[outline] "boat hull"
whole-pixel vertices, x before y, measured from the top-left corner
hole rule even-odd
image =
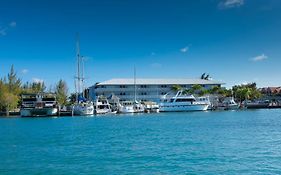
[[[230,105],[226,107],[226,110],[235,110],[239,109],[239,105],[237,104],[233,105]]]
[[[247,104],[246,107],[248,109],[257,109],[268,108],[269,106],[269,104]]]
[[[88,115],[93,115],[94,113],[94,107],[92,106],[81,106],[77,105],[79,106],[74,106],[73,112],[74,110],[74,115],[81,115],[79,116]]]
[[[134,107],[132,106],[123,106],[125,107],[120,107],[118,111],[120,113],[135,113]]]
[[[97,109],[93,112],[96,114],[105,114],[113,112],[111,110],[111,109]]]
[[[27,117],[42,116],[56,116],[58,113],[58,109],[56,108],[30,108],[28,109],[21,109],[20,111],[20,115],[23,117]]]
[[[208,109],[209,105],[207,104],[200,104],[184,105],[166,105],[160,104],[160,108],[159,111],[162,112],[181,112],[198,111],[206,111]]]
[[[144,112],[144,108],[140,107],[130,106],[123,106],[125,107],[120,107],[118,111],[118,113],[143,113]]]

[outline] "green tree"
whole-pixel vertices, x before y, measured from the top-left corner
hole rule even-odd
[[[190,90],[190,93],[199,93],[203,88],[201,85],[197,84],[196,84],[192,86]]]
[[[209,93],[209,91],[205,89],[201,89],[198,93],[198,95],[203,96]]]
[[[1,110],[6,112],[6,115],[9,115],[9,111],[15,109],[19,104],[19,100],[20,100],[19,96],[21,92],[21,80],[18,78],[13,65],[12,65],[9,74],[8,72],[7,78],[1,79],[0,86],[0,104]]]
[[[67,100],[68,88],[66,82],[62,80],[59,80],[59,81],[56,86],[56,90],[57,100],[60,105],[65,105],[67,104]]]
[[[217,86],[213,86],[209,91],[210,94],[218,94],[219,90],[220,92],[221,87]]]
[[[15,95],[19,95],[21,92],[21,81],[18,77],[17,79],[17,75],[15,71],[14,70],[14,66],[12,65],[9,73],[8,74],[7,78],[8,80],[7,84],[9,89],[9,92],[14,94]]]
[[[71,93],[69,97],[70,98],[68,98],[70,103],[73,104],[76,102],[76,97],[77,99],[76,95],[77,97],[76,93]]]
[[[178,85],[173,85],[171,88],[172,91],[177,92],[183,90],[182,86]]]
[[[252,100],[260,98],[262,96],[261,92],[257,89],[256,83],[250,83],[248,84],[236,85],[232,87],[233,93],[236,99],[240,101],[248,100]]]
[[[14,94],[9,91],[9,86],[6,84],[1,80],[0,83],[0,106],[1,110],[6,112],[6,116],[9,116],[9,111],[16,108],[18,104],[19,97],[18,96]]]
[[[45,83],[43,82],[34,82],[32,83],[30,88],[32,93],[41,93],[45,92],[46,88]]]

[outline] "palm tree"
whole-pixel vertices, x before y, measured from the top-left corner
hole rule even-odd
[[[194,92],[190,89],[184,89],[183,92],[183,94],[192,94]]]
[[[209,91],[205,89],[203,89],[199,91],[201,92],[197,93],[201,96],[203,96],[209,93]]]
[[[179,85],[173,85],[171,88],[172,91],[177,92],[183,90],[183,88]]]
[[[221,88],[219,86],[215,86],[213,87],[208,91],[212,94],[217,94]]]
[[[194,85],[190,88],[195,92],[202,90],[203,87],[201,85],[197,84]]]

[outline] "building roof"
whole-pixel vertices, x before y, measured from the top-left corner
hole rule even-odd
[[[263,87],[265,88],[261,88],[261,91],[264,93],[273,93],[274,95],[274,93],[278,94],[281,93],[281,87]]]
[[[141,85],[167,85],[177,85],[196,84],[204,85],[208,84],[220,84],[218,85],[224,84],[224,83],[217,81],[210,80],[196,79],[136,79],[136,84]],[[134,83],[134,79],[113,79],[98,83],[96,84],[98,85],[133,85]]]

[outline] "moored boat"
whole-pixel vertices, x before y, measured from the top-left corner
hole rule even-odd
[[[145,112],[150,113],[158,113],[159,111],[159,106],[156,102],[152,102],[148,101],[150,102],[142,102],[142,103],[144,106]]]
[[[217,107],[218,110],[235,110],[239,109],[240,105],[239,107],[239,104],[236,103],[233,97],[227,97],[221,102],[223,103],[220,103]]]
[[[161,99],[161,103],[159,104],[160,112],[176,112],[195,111],[206,111],[210,105],[208,101],[206,101],[206,99],[201,101],[197,99],[192,95],[189,95],[183,94],[183,91],[178,91],[175,96],[169,97],[168,98],[168,94],[164,95],[165,96]]]
[[[97,114],[104,114],[111,113],[113,112],[111,108],[111,106],[108,101],[106,97],[102,96],[98,96],[94,104],[94,113]]]
[[[22,100],[21,104],[20,115],[23,117],[27,117],[46,116],[56,116],[58,112],[58,105],[56,100],[56,96],[55,94],[47,93],[40,93],[36,94],[22,94],[21,99]]]
[[[253,109],[268,108],[270,106],[270,102],[269,100],[261,101],[251,101],[245,100],[247,101],[244,101],[243,105],[248,109]]]
[[[84,79],[85,81],[84,74],[84,62],[83,57],[80,56],[80,48],[79,37],[77,37],[77,72],[75,85],[76,89],[76,102],[73,107],[74,116],[75,115],[93,115],[94,113],[94,107],[93,102],[87,100],[84,95]]]
[[[145,108],[144,110],[144,105],[136,101],[135,102],[131,101],[122,101],[124,102],[120,102],[119,105],[118,109],[118,113],[140,113],[144,112]]]

